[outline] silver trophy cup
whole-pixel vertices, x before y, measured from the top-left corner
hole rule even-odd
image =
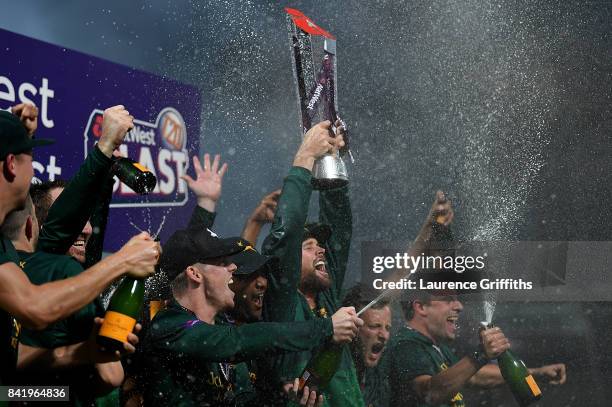
[[[344,162],[337,152],[335,155],[326,155],[315,161],[313,171],[312,184],[315,189],[322,190],[330,189],[348,185],[348,176],[346,167]]]

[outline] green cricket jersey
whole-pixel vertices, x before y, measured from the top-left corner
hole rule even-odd
[[[312,310],[305,298],[298,290],[301,271],[301,248],[312,190],[311,181],[311,172],[301,167],[293,167],[285,179],[271,231],[264,242],[262,253],[279,257],[281,266],[276,273],[269,276],[268,289],[264,298],[264,319],[270,321],[304,321],[330,318],[341,306],[341,293],[348,257],[352,232],[352,218],[347,186],[320,192],[320,222],[329,225],[332,229],[332,234],[325,247],[326,253],[327,268],[332,284],[330,288],[320,293],[317,299],[317,307]],[[325,392],[325,407],[336,407],[363,406],[364,404],[349,347],[345,346],[341,364]],[[300,375],[314,352],[306,351],[280,356],[274,363],[277,377],[282,382],[291,382]]]
[[[111,161],[96,146],[89,154],[75,175],[50,208],[47,218],[43,224],[36,252],[32,253],[19,252],[20,258],[20,265],[34,284],[42,284],[75,276],[83,272],[83,266],[71,257],[65,254],[92,215],[99,212],[106,217],[113,185],[109,183]],[[59,321],[40,331],[23,329],[20,341],[26,345],[43,348],[55,348],[88,340],[92,330],[94,317],[103,315],[104,311],[101,301],[97,299],[66,319]],[[70,385],[71,405],[80,406],[93,405],[95,401],[91,387],[92,382],[97,374],[93,365],[63,370],[50,370],[38,372],[27,371],[17,376],[17,380],[23,385]],[[103,234],[99,234],[87,243],[88,263],[92,264],[100,260],[102,250]]]
[[[20,341],[29,346],[45,348],[52,348],[80,342],[86,340],[89,336],[93,327],[93,319],[103,313],[103,308],[100,301],[96,300],[67,318],[57,322],[42,330],[31,330],[26,328],[22,330]],[[82,266],[73,258],[67,255],[59,255],[42,252],[29,253],[18,251],[20,259],[20,265],[32,283],[38,285],[54,281],[62,280],[80,274],[83,270]]]
[[[1,343],[0,348],[0,385],[10,383],[14,376],[17,363],[17,357],[20,328],[20,324],[8,313],[0,308],[0,339]],[[19,258],[11,242],[0,235],[0,265],[11,263],[18,264]]]
[[[112,163],[111,159],[107,157],[95,146],[89,153],[84,162],[54,203],[50,208],[47,219],[42,227],[36,250],[59,254],[65,254],[76,239],[91,216],[100,195],[100,189],[107,181]]]
[[[101,301],[97,299],[67,318],[54,323],[43,330],[36,331],[25,328],[21,331],[20,342],[29,346],[49,349],[81,342],[88,339],[92,331],[94,317],[103,315],[104,311]],[[23,385],[70,385],[70,405],[77,406],[89,406],[94,405],[95,399],[91,386],[97,374],[93,365],[84,365],[68,369],[32,370],[20,372],[16,375],[14,382]],[[32,283],[38,285],[75,276],[83,271],[82,266],[70,256],[54,254],[43,252],[28,253],[19,251],[20,265]]]
[[[365,368],[364,374],[361,383],[361,389],[366,407],[388,407],[389,405],[390,392],[389,379],[387,373],[384,354],[377,366],[372,368]]]
[[[391,391],[391,402],[388,406],[408,405],[418,407],[432,407],[418,399],[412,388],[411,381],[418,376],[425,375],[433,376],[445,370],[460,360],[446,344],[435,345],[431,340],[414,329],[403,326],[391,340],[386,351],[388,358],[388,374]],[[436,407],[460,407],[465,405],[462,393],[457,393],[450,401]]]
[[[306,350],[320,345],[334,333],[331,320],[319,320],[301,324],[263,323],[252,323],[239,326],[225,325],[211,325],[200,320],[191,312],[173,300],[167,308],[158,312],[152,321],[143,343],[144,398],[147,405],[190,406],[194,405],[217,406],[238,406],[251,404],[254,396],[252,382],[243,379],[248,377],[248,367],[244,362],[265,354]]]

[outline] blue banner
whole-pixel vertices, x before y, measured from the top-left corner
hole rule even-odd
[[[127,134],[121,149],[122,153],[147,167],[156,174],[158,181],[156,188],[149,195],[139,196],[124,184],[115,183],[104,250],[117,250],[129,237],[144,229],[155,236],[159,231],[162,241],[177,228],[186,226],[193,205],[188,205],[189,193],[186,183],[179,178],[188,170],[190,157],[199,151],[199,139],[201,96],[197,88],[182,83],[0,29],[0,109],[6,109],[21,102],[30,102],[39,107],[39,122],[36,137],[56,139],[56,144],[37,150],[34,157],[35,182],[61,178],[67,180],[74,174],[99,137],[103,110],[114,105],[123,104],[135,118],[135,128]]]

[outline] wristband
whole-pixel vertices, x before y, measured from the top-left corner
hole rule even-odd
[[[479,368],[480,368],[489,363],[489,359],[486,355],[481,346],[479,346],[477,350],[473,352],[470,356],[475,361]]]

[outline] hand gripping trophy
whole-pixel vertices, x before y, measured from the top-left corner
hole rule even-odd
[[[337,115],[336,82],[336,40],[331,34],[318,26],[300,11],[292,8],[286,8],[288,27],[290,36],[294,76],[297,85],[298,105],[301,113],[300,124],[302,136],[311,128],[313,123],[329,119],[333,125],[338,121],[345,130],[344,136],[345,146],[338,152],[324,156],[316,161],[314,166],[312,182],[315,189],[330,189],[348,184],[348,175],[342,156],[348,154],[352,162],[354,162],[349,146],[349,139],[345,122]],[[321,61],[320,68],[317,72],[315,61]]]

